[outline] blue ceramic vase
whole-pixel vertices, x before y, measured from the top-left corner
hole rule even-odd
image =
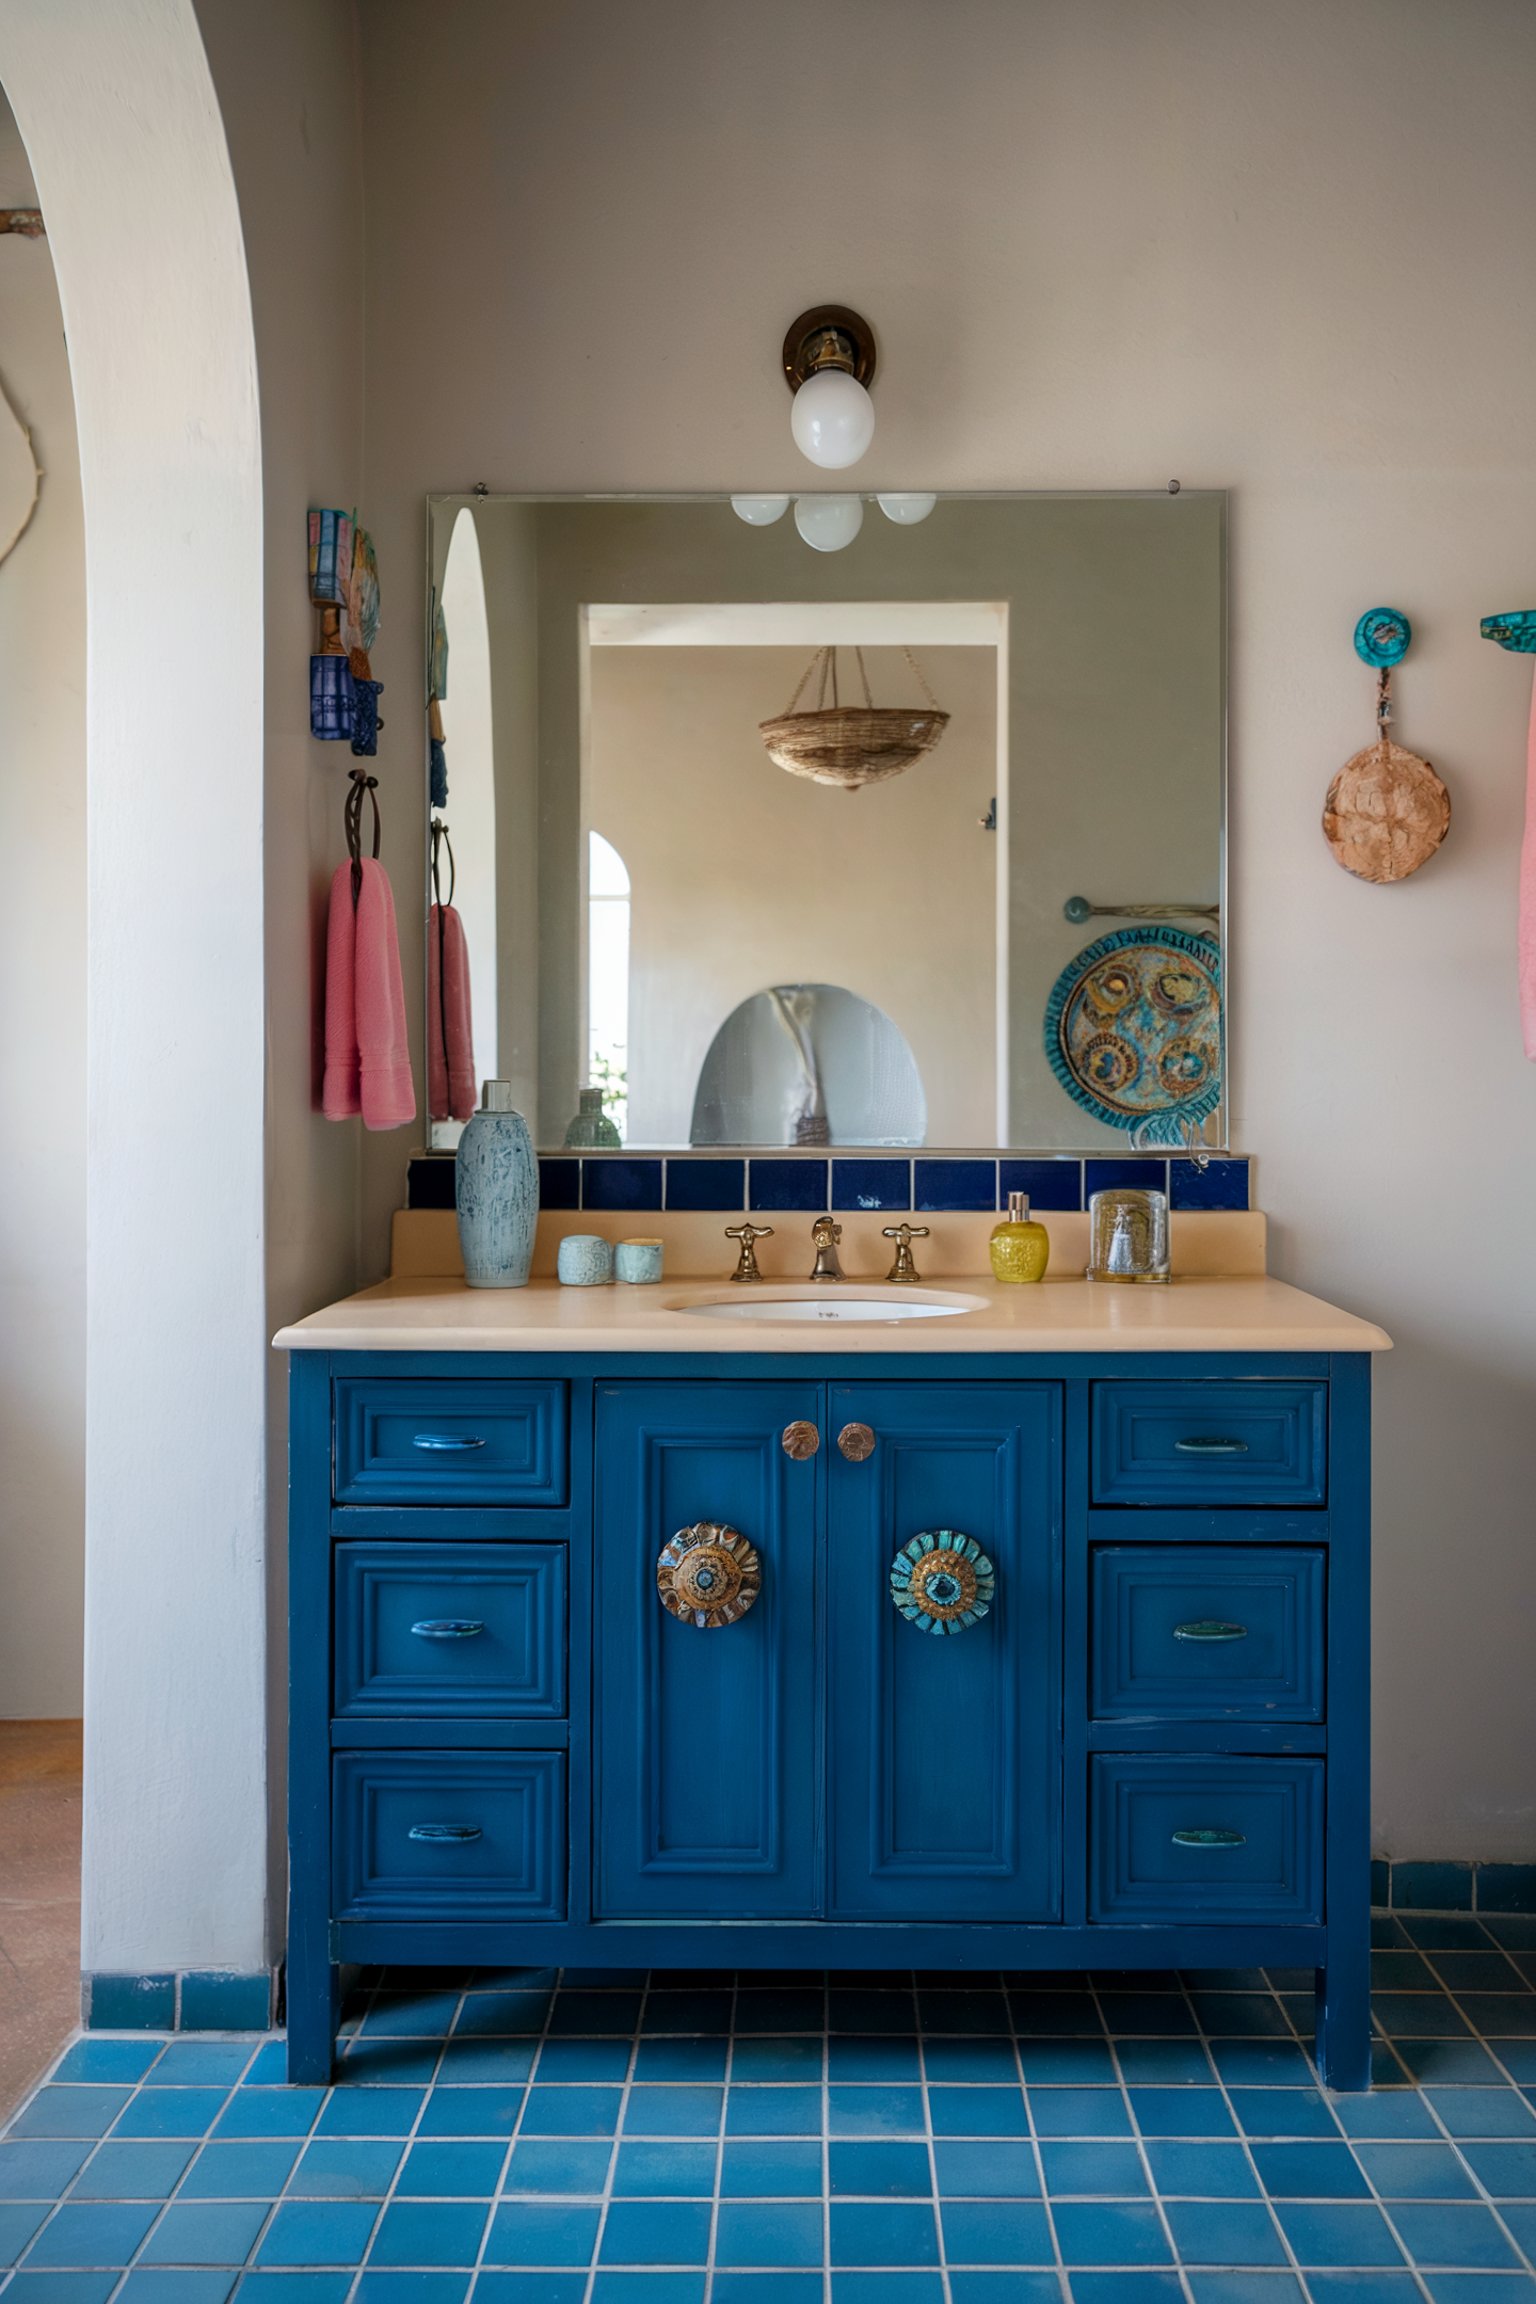
[[[455,1190],[458,1229],[467,1283],[473,1287],[522,1287],[528,1283],[539,1205],[538,1168],[526,1123],[512,1105],[510,1083],[488,1079],[484,1084],[481,1107],[466,1124],[457,1148]]]

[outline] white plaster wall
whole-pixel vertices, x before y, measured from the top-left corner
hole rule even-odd
[[[1536,580],[1535,314],[1525,220],[1536,210],[1536,14],[1524,0],[1295,0],[1276,10],[1216,0],[840,0],[756,0],[752,8],[366,0],[370,505],[389,567],[418,549],[428,487],[791,487],[806,475],[790,448],[777,345],[794,312],[828,296],[866,309],[881,335],[880,428],[861,486],[1231,486],[1234,490],[1232,941],[1236,1141],[1255,1151],[1280,1271],[1386,1323],[1400,1341],[1379,1380],[1376,1845],[1389,1854],[1536,1858],[1536,1681],[1528,1662],[1536,1579],[1536,1249],[1528,1220],[1536,1071],[1522,1060],[1513,986],[1514,897],[1527,670],[1477,638],[1479,614],[1529,603]],[[1329,859],[1316,824],[1328,777],[1370,731],[1370,682],[1348,646],[1356,615],[1383,599],[1410,611],[1419,639],[1399,682],[1401,733],[1444,767],[1456,807],[1448,848],[1399,890],[1354,884]],[[393,1143],[368,1149],[364,1260],[377,1267],[403,1163]],[[419,676],[415,625],[393,624],[385,669],[403,697]],[[397,813],[388,858],[409,879],[418,820]]]
[[[0,1716],[77,1718],[81,1709],[84,1542],[85,1273],[85,570],[74,409],[53,262],[46,239],[0,236],[0,383],[31,436],[45,479],[31,526],[0,569],[0,854],[10,859],[0,930],[5,1059],[0,1068],[0,1569]],[[14,118],[0,96],[0,206],[35,206],[35,187]]]

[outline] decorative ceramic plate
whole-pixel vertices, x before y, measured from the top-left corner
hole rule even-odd
[[[1045,1017],[1045,1049],[1059,1083],[1076,1103],[1112,1125],[1131,1130],[1143,1124],[1148,1140],[1180,1142],[1186,1125],[1201,1122],[1217,1107],[1221,1093],[1221,1001],[1219,948],[1212,939],[1169,927],[1145,927],[1112,932],[1089,945],[1062,971],[1048,999]]]

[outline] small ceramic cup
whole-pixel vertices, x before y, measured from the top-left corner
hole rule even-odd
[[[633,1284],[646,1284],[660,1281],[663,1273],[663,1241],[655,1238],[632,1238],[619,1242],[616,1251],[616,1272],[618,1281]]]
[[[599,1236],[574,1234],[560,1239],[557,1252],[557,1271],[559,1282],[569,1286],[596,1286],[611,1283],[614,1277],[614,1252],[612,1244]]]

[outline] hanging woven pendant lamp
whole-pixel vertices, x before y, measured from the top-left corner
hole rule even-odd
[[[830,646],[817,651],[783,714],[760,724],[760,732],[770,758],[791,774],[852,792],[899,774],[938,743],[950,718],[938,705],[909,648],[902,651],[927,701],[926,707],[874,706],[862,650],[855,648],[865,703],[842,706],[838,693],[836,649]],[[819,668],[816,709],[798,712],[799,699]],[[829,686],[833,702],[825,704]]]

